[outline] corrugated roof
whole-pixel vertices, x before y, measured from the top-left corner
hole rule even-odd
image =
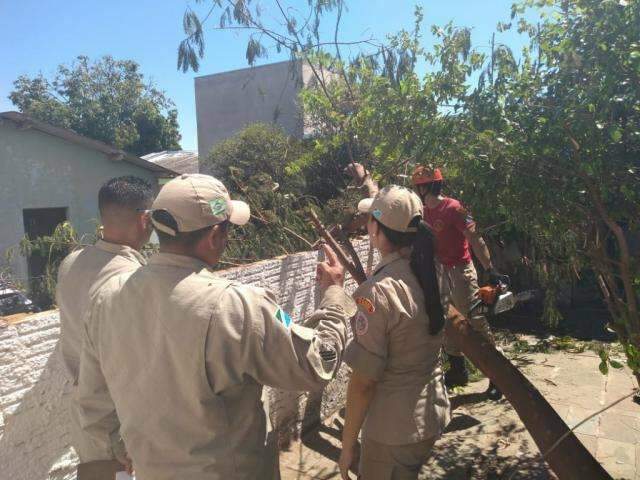
[[[164,151],[148,154],[142,157],[143,159],[171,170],[180,173],[199,173],[198,152],[192,151],[179,150],[175,151]]]
[[[19,128],[36,130],[103,153],[112,161],[124,161],[154,172],[160,176],[175,176],[178,172],[161,165],[159,165],[126,152],[106,143],[92,139],[79,134],[71,130],[53,126],[49,124],[32,118],[22,113],[13,111],[0,113],[0,119],[8,120],[16,124]]]

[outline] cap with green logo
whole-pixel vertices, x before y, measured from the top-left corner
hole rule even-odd
[[[152,215],[152,222],[157,229],[170,235],[194,231],[228,221],[237,225],[245,225],[250,219],[250,207],[244,202],[231,199],[227,190],[222,182],[211,176],[200,174],[184,174],[173,179],[164,185],[152,205],[152,210],[166,210],[175,220],[179,231],[158,221]]]
[[[381,223],[392,230],[400,232],[417,232],[417,226],[409,226],[416,217],[422,217],[423,213],[423,204],[419,197],[411,190],[402,186],[390,185],[380,190],[374,198],[364,199],[358,205],[358,210],[363,213],[369,213]]]

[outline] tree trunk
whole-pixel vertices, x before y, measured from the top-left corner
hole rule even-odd
[[[559,438],[570,429],[541,394],[517,368],[478,333],[474,331],[464,317],[457,312],[453,312],[453,321],[446,332],[458,345],[471,362],[483,372],[504,394],[516,411],[542,453],[548,452]],[[572,432],[544,458],[560,480],[586,479],[595,480],[612,478],[577,438]]]

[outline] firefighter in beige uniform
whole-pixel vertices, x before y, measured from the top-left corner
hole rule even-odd
[[[147,265],[130,275],[119,276],[104,287],[90,310],[80,382],[80,396],[86,430],[100,437],[102,430],[114,428],[102,420],[109,417],[111,396],[118,414],[122,433],[139,480],[266,479],[278,478],[277,452],[261,400],[263,385],[295,391],[320,389],[337,373],[346,339],[346,322],[355,312],[355,305],[342,289],[344,272],[331,251],[326,251],[328,262],[318,265],[318,278],[324,290],[319,308],[304,326],[293,323],[271,293],[261,288],[239,284],[217,276],[210,270],[224,251],[229,223],[241,225],[249,221],[249,208],[245,203],[231,200],[224,186],[217,179],[204,175],[183,175],[164,185],[153,205],[152,220],[160,239],[160,252],[152,257]]]
[[[362,446],[359,473],[363,480],[385,480],[416,479],[421,466],[427,458],[434,443],[440,436],[450,419],[450,406],[444,382],[441,360],[444,318],[436,276],[433,241],[426,225],[421,222],[422,204],[418,196],[404,187],[390,186],[381,190],[374,199],[362,200],[358,210],[370,214],[367,227],[372,243],[380,252],[381,259],[372,276],[358,288],[354,295],[358,310],[353,322],[354,338],[345,351],[345,360],[353,370],[348,390],[342,454],[339,463],[342,476],[345,480],[354,461],[354,449],[361,429]]]
[[[119,177],[110,180],[103,185],[98,194],[98,203],[103,229],[103,238],[95,243],[70,253],[60,265],[56,290],[56,301],[59,308],[61,325],[60,354],[65,373],[72,388],[67,397],[72,444],[82,464],[97,461],[118,458],[123,461],[125,457],[117,430],[97,442],[82,432],[77,406],[73,398],[78,381],[84,326],[84,318],[91,296],[110,278],[117,274],[135,270],[146,262],[138,250],[147,242],[152,231],[145,210],[150,208],[153,197],[153,190],[145,180],[135,177]]]

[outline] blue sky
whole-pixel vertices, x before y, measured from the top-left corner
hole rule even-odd
[[[116,58],[136,60],[140,65],[142,72],[169,96],[177,105],[184,149],[197,149],[193,77],[245,67],[246,34],[235,32],[207,32],[206,56],[198,73],[176,71],[177,48],[182,37],[182,17],[186,6],[194,3],[183,0],[112,0],[99,2],[94,0],[0,0],[0,27],[4,40],[0,44],[0,111],[15,109],[7,97],[12,88],[12,83],[20,74],[35,75],[40,72],[51,78],[58,64],[71,62],[78,54],[95,58],[108,53]],[[455,24],[473,27],[473,44],[479,46],[488,45],[498,20],[508,20],[512,0],[411,0],[347,0],[348,10],[343,17],[342,39],[355,40],[371,36],[381,38],[402,28],[412,28],[415,3],[424,6],[426,27],[451,21]],[[514,33],[501,34],[500,40],[518,51],[524,42]],[[274,52],[264,63],[285,59]],[[306,4],[306,0],[290,0],[288,4]],[[274,3],[269,0],[262,0],[265,5]]]

